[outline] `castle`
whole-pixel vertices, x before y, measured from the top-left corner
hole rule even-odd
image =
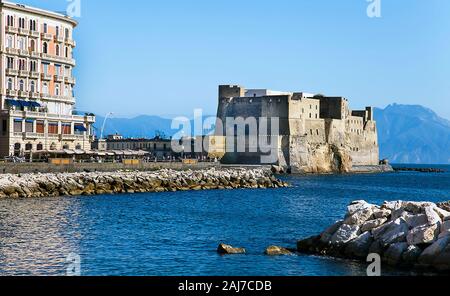
[[[331,97],[298,92],[277,92],[264,89],[251,89],[247,90],[243,87],[232,85],[221,85],[219,89],[219,102],[217,119],[223,122],[230,118],[257,118],[259,123],[260,118],[278,118],[279,124],[279,131],[275,133],[270,131],[266,134],[259,132],[258,137],[267,137],[272,144],[271,152],[277,156],[270,164],[286,167],[295,172],[317,172],[350,171],[353,166],[370,166],[379,164],[379,152],[376,123],[373,117],[373,108],[369,107],[360,111],[350,111],[348,100],[343,97]],[[251,146],[256,144],[251,140],[247,130],[243,139],[235,135],[227,135],[227,127],[223,123],[216,126],[216,136],[224,139],[221,147],[223,152],[222,163],[229,164],[263,164],[261,160],[264,153]],[[246,151],[241,151],[228,146],[241,144],[242,140],[246,141]]]

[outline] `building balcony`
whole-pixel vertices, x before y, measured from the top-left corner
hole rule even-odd
[[[9,54],[13,54],[17,55],[19,54],[19,50],[14,48],[8,47],[6,47],[5,50],[6,53]]]
[[[73,141],[77,140],[77,135],[71,134],[63,134],[59,136],[62,141]]]
[[[19,75],[19,71],[14,69],[7,68],[6,71],[6,75],[16,76]]]
[[[19,28],[18,30],[18,34],[25,36],[28,36],[30,34],[30,30],[22,28]]]
[[[42,80],[51,81],[52,79],[52,75],[44,73],[41,73],[41,78]]]
[[[5,33],[17,34],[19,31],[19,29],[15,27],[10,26],[6,26],[5,31],[7,32]]]
[[[8,89],[6,91],[6,95],[12,97],[17,97],[18,93],[16,90],[12,90]]]
[[[36,38],[38,38],[42,35],[37,31],[30,31],[30,36]]]
[[[30,98],[35,99],[40,99],[41,97],[39,93],[35,92],[30,92]]]
[[[76,47],[76,43],[73,39],[67,38],[66,37],[65,42],[66,44],[72,47]]]
[[[41,99],[46,100],[59,102],[64,103],[73,104],[74,106],[75,102],[75,98],[74,97],[62,96],[51,96],[49,95],[41,94]]]
[[[23,77],[28,77],[30,76],[30,72],[25,70],[20,70],[18,76]]]
[[[53,35],[48,33],[41,33],[41,38],[44,40],[51,41],[53,37]]]
[[[65,40],[63,36],[56,36],[55,34],[54,38],[54,42],[63,43]]]
[[[18,91],[18,97],[24,98],[28,98],[30,96],[29,92],[25,91]]]
[[[64,82],[64,77],[60,75],[54,75],[54,81],[57,82]]]
[[[30,72],[29,77],[30,75],[30,78],[38,79],[40,77],[40,73],[38,72],[32,72],[34,71]]]
[[[74,85],[75,83],[76,85],[76,79],[73,77],[66,77],[64,78],[65,82],[65,83]]]
[[[30,54],[31,53],[27,50],[19,50],[18,53],[19,55],[28,57]]]
[[[29,140],[35,140],[43,138],[45,138],[45,134],[41,133],[26,132],[24,133],[23,134],[24,139]]]
[[[70,65],[75,66],[75,60],[71,58],[62,57],[60,56],[56,56],[44,53],[41,53],[41,58],[46,60],[53,61],[70,64]]]
[[[30,54],[31,57],[34,58],[40,58],[41,54],[37,52],[33,51],[31,51]]]
[[[78,123],[82,124],[87,123],[91,124],[95,123],[95,116],[70,115],[58,114],[53,114],[42,112],[26,111],[14,110],[2,111],[7,112],[12,116],[20,118],[25,118],[45,120],[46,119],[52,121],[64,121]],[[58,137],[58,135],[55,136]]]

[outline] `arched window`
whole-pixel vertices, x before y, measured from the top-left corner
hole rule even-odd
[[[64,96],[68,97],[69,95],[69,89],[67,85],[66,85],[64,89]]]
[[[77,146],[76,144],[76,149],[79,150],[83,149],[82,148],[82,147],[79,143]]]
[[[50,146],[50,150],[56,150],[56,144],[53,142]]]
[[[24,38],[23,39],[22,37],[18,39],[18,45],[19,49],[24,50],[25,45]]]
[[[26,152],[27,151],[31,151],[33,149],[33,145],[31,143],[27,143],[25,147]]]
[[[68,39],[70,38],[70,33],[68,28],[65,28],[65,38]]]
[[[43,83],[43,86],[42,91],[44,94],[48,94],[48,85],[45,81],[45,83]]]
[[[41,143],[40,142],[37,146],[37,151],[42,151],[43,149],[43,144]]]
[[[36,93],[35,88],[35,83],[36,82],[32,81],[30,83],[30,91],[34,93],[35,91]]]
[[[8,81],[7,86],[8,90],[12,90],[13,88],[13,79],[12,78],[8,78]]]
[[[43,44],[43,53],[47,54],[48,52],[48,45],[45,41]]]
[[[13,48],[13,37],[9,35],[7,38],[7,45],[5,45],[9,48]]]
[[[33,53],[35,50],[35,40],[32,39],[30,42],[30,49]]]
[[[24,91],[25,89],[24,80],[21,79],[19,82],[19,87],[20,91]]]
[[[20,143],[16,143],[14,146],[14,150],[19,151],[21,148],[21,144]]]
[[[56,84],[55,89],[55,95],[58,96],[60,95],[60,88],[59,84]]]

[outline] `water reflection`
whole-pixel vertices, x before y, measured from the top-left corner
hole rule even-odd
[[[65,275],[66,269],[66,258],[70,253],[80,254],[79,243],[82,238],[79,230],[80,226],[78,222],[80,213],[79,203],[75,200],[67,199],[33,199],[29,200],[0,200],[0,275]]]

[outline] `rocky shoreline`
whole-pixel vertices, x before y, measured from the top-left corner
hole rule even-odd
[[[77,173],[39,174],[27,174],[19,175],[8,174],[0,175],[0,198],[31,198],[111,194],[157,192],[171,192],[195,190],[249,189],[266,188],[277,188],[288,187],[288,184],[276,178],[270,170],[260,169],[218,169],[212,168],[204,170],[196,170],[178,171],[165,169],[151,172],[131,171]]]
[[[390,266],[399,267],[415,268],[429,271],[450,272],[450,220],[449,203],[436,204],[429,202],[407,202],[403,201],[387,202],[380,206],[370,204],[364,201],[355,201],[349,205],[344,219],[335,223],[319,235],[297,242],[297,251],[303,253],[366,261],[369,254],[378,254],[384,263]]]

